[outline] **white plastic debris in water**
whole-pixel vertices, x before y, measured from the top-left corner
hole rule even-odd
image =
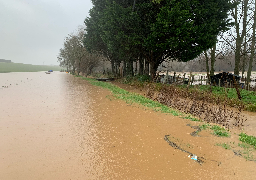
[[[198,156],[194,155],[192,157],[191,155],[191,160],[192,159],[197,161],[197,157]],[[190,155],[188,156],[189,158],[190,156]]]

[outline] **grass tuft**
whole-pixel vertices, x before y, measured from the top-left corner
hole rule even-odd
[[[182,118],[187,119],[188,119],[192,121],[200,121],[198,122],[202,121],[196,118],[190,116],[190,115]]]
[[[226,129],[222,127],[215,125],[214,125],[210,128],[213,130],[213,134],[217,136],[224,137],[229,137],[230,136]]]
[[[198,127],[202,130],[205,130],[209,128],[211,125],[207,123],[208,124],[203,124]]]
[[[244,133],[240,133],[239,135],[239,139],[240,141],[248,144],[254,146],[255,150],[256,148],[256,137],[252,136],[250,136]]]

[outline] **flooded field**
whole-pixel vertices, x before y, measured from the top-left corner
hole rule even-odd
[[[0,74],[1,89],[0,90],[0,139],[1,143],[0,148],[0,179],[6,180],[17,179],[81,179],[85,177],[89,179],[98,179],[102,170],[99,161],[97,150],[98,145],[95,132],[95,125],[93,122],[93,114],[89,107],[91,102],[88,94],[90,90],[85,85],[76,81],[66,74],[55,72],[51,74],[46,74],[43,72],[35,73],[12,73]],[[4,88],[1,86],[9,86]]]
[[[143,179],[254,179],[256,175],[256,163],[237,156],[233,152],[214,145],[223,139],[202,131],[199,137],[194,137],[189,134],[195,130],[186,124],[196,125],[198,123],[172,116],[151,111],[135,105],[128,105],[123,101],[115,99],[109,91],[92,85],[85,81],[65,73],[54,72],[48,75],[41,71],[34,73],[16,73],[0,74],[0,179],[7,180],[18,180],[39,179],[46,180],[59,179],[63,180],[98,179]],[[173,138],[177,144],[187,151],[202,157],[204,162],[200,164],[188,157],[187,153],[171,146],[163,139],[167,136]],[[232,137],[227,141],[236,141]]]

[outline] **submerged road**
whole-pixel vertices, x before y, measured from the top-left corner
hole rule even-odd
[[[58,179],[62,180],[101,179],[202,179],[250,179],[255,177],[255,162],[247,162],[242,158],[236,156],[231,152],[222,149],[214,144],[216,137],[193,137],[189,135],[194,130],[186,125],[188,121],[173,116],[151,111],[135,105],[128,105],[123,101],[115,99],[108,90],[93,86],[81,79],[65,73],[55,72],[48,74],[39,72],[35,73],[16,73],[0,74],[0,180],[21,180],[36,179],[49,180]],[[182,145],[198,155],[205,157],[205,163],[201,165],[188,157],[186,153],[172,147],[164,140],[165,135],[171,134]]]

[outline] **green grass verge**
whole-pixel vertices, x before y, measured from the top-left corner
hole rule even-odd
[[[0,73],[18,72],[31,72],[46,71],[51,70],[56,71],[60,71],[61,69],[62,68],[58,66],[54,66],[38,65],[25,64],[19,63],[0,63]]]
[[[239,139],[240,141],[248,144],[254,146],[255,150],[256,148],[256,137],[252,136],[250,136],[244,133],[240,133],[239,135]]]
[[[212,134],[219,137],[230,137],[230,135],[228,131],[224,128],[217,125],[213,125],[206,123],[207,124],[203,124],[198,127],[202,130],[210,129],[214,131],[213,132]]]
[[[227,88],[215,86],[210,87],[210,86],[203,85],[193,86],[182,85],[178,86],[181,88],[185,88],[189,87],[190,90],[194,89],[195,87],[199,89],[201,91],[211,91],[212,94],[221,97],[226,97],[226,96],[230,99],[238,99],[236,89],[234,88]],[[246,103],[251,103],[256,105],[256,92],[252,91],[249,91],[244,89],[240,89],[240,92],[242,97],[242,101]]]
[[[201,122],[202,121],[198,119],[189,115],[182,118],[184,119],[188,119],[192,121],[197,121]]]
[[[145,97],[144,96],[129,92],[114,85],[110,83],[98,81],[93,79],[82,77],[82,79],[84,79],[88,81],[93,85],[102,87],[111,91],[116,98],[121,99],[128,103],[136,103],[157,111],[159,111],[163,113],[169,113],[175,116],[177,116],[181,115],[181,113],[166,106],[158,102],[152,100]]]
[[[252,111],[255,112],[256,110],[256,92],[252,91],[249,91],[244,89],[240,89],[240,93],[242,98],[241,101],[238,99],[236,89],[234,88],[227,88],[215,86],[209,87],[211,86],[201,85],[192,86],[182,85],[178,85],[177,87],[184,90],[185,89],[192,93],[196,93],[205,92],[212,94],[212,97],[218,98],[220,101],[225,102],[225,104],[232,106],[238,106],[242,104],[244,105],[244,109],[248,111]]]
[[[193,94],[194,93],[206,92],[211,94],[213,99],[217,98],[221,101],[219,102],[225,102],[225,104],[234,107],[242,105],[240,104],[244,105],[244,109],[248,111],[252,111],[255,112],[256,110],[256,92],[252,91],[248,91],[244,89],[240,89],[240,93],[242,98],[242,101],[238,100],[237,93],[235,88],[227,88],[215,86],[198,85],[194,86],[182,85],[175,86],[183,90],[185,89],[189,91]],[[150,81],[150,77],[148,76],[129,76],[120,80],[118,80],[122,83],[127,84],[134,85],[138,87],[143,87],[149,83]],[[155,83],[155,89],[156,91],[160,90],[163,86],[170,86],[169,84]]]

